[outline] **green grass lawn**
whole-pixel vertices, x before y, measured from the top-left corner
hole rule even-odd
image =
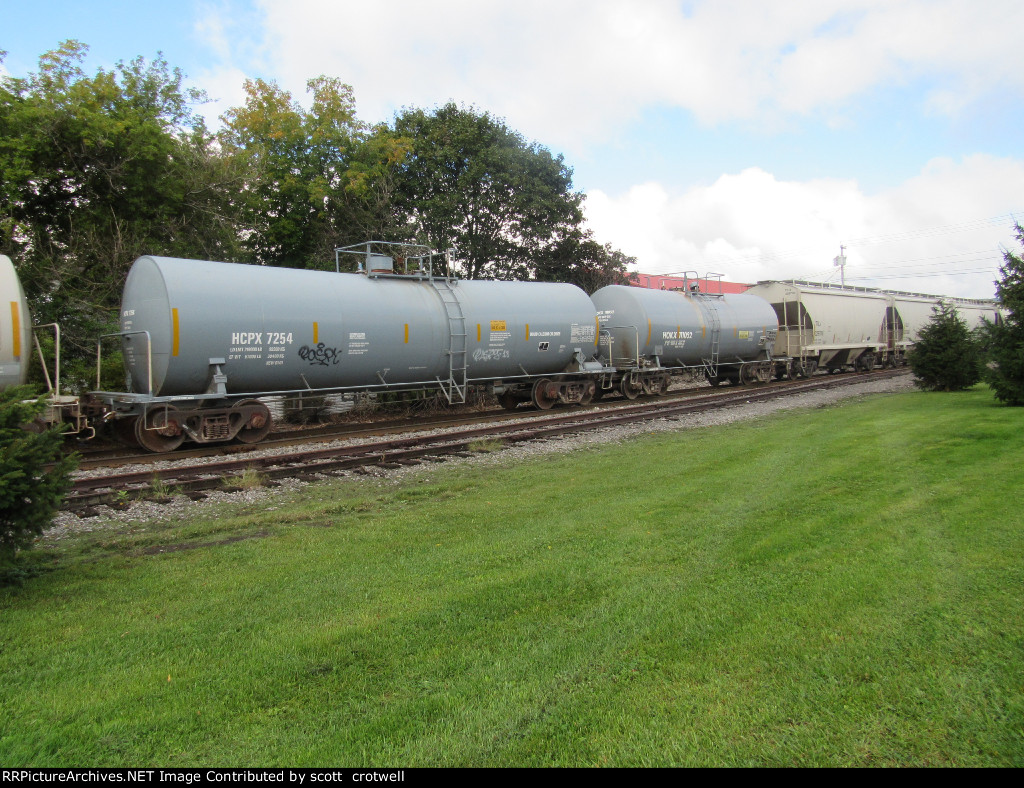
[[[399,484],[344,480],[312,486],[250,510],[231,504],[191,521],[82,535],[28,555],[44,573],[0,594],[0,762],[4,765],[488,765],[815,765],[1024,766],[1024,484],[1024,410],[997,407],[986,388],[965,393],[887,395],[716,428],[647,436],[618,445],[497,467],[433,468]]]

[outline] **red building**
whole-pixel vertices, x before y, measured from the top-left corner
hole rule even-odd
[[[695,283],[698,287],[700,292],[723,293],[727,294],[742,293],[753,285],[748,284],[722,281],[716,278],[699,278],[695,279],[677,275],[653,275],[636,273],[631,276],[636,286],[652,289],[681,289],[692,290]]]

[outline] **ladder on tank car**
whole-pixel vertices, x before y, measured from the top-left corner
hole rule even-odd
[[[449,376],[447,380],[438,379],[441,389],[450,404],[466,403],[467,393],[467,338],[465,318],[460,302],[448,279],[444,278],[435,278],[430,280],[438,294],[446,311],[449,331]]]
[[[702,359],[706,373],[709,379],[717,376],[719,363],[721,324],[718,310],[714,308],[707,308],[703,300],[699,300],[701,310],[707,319],[706,324],[710,325],[711,333],[710,354]]]

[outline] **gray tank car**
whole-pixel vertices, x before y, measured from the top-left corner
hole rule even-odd
[[[724,294],[699,292],[696,278],[683,290],[663,291],[612,285],[592,294],[601,330],[600,357],[614,371],[614,377],[602,380],[602,390],[618,389],[627,397],[634,398],[640,393],[662,393],[667,386],[672,373],[689,369],[702,374],[714,385],[726,380],[735,383],[767,380],[771,370],[771,353],[778,326],[774,311],[764,300],[744,294]]]
[[[0,296],[2,303],[0,310],[0,390],[13,386],[26,383],[33,341],[32,334],[32,321],[25,295],[15,268],[9,257],[0,254]]]
[[[436,386],[453,402],[465,401],[467,387],[481,380],[507,401],[531,395],[540,376],[548,376],[541,404],[580,401],[593,392],[593,381],[580,376],[598,346],[595,308],[584,291],[569,284],[460,280],[435,276],[421,267],[407,275],[394,275],[392,259],[373,254],[365,274],[288,269],[147,256],[135,261],[124,287],[120,337],[132,393],[97,392],[93,395],[122,417],[136,417],[130,432],[143,447],[159,451],[172,450],[186,438],[203,443],[238,438],[249,443],[262,439],[272,427],[269,411],[256,395]]]

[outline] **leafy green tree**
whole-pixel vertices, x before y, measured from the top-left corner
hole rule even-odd
[[[1004,254],[1004,263],[1000,268],[1001,280],[997,282],[997,296],[1006,314],[998,323],[986,325],[983,332],[990,362],[985,371],[985,379],[1001,402],[1014,406],[1024,406],[1024,257],[1007,250]],[[1024,246],[1024,228],[1018,222],[1015,226],[1016,239]]]
[[[940,391],[961,391],[974,385],[981,380],[981,364],[979,348],[966,323],[951,304],[941,302],[932,308],[932,317],[928,325],[922,329],[909,355],[908,360],[915,378],[915,385],[925,390]]]
[[[398,211],[408,217],[419,239],[439,250],[455,248],[465,276],[470,278],[531,279],[538,261],[575,232],[582,221],[582,194],[572,191],[571,170],[562,159],[536,143],[530,144],[498,118],[450,103],[431,112],[409,108],[395,117],[395,133],[412,140],[412,150],[402,169],[397,193]]]
[[[349,213],[348,222],[349,234],[345,244],[367,240],[414,241],[414,229],[399,205],[398,191],[405,162],[412,150],[412,140],[391,129],[385,124],[378,124],[361,137],[353,149],[344,183]]]
[[[408,142],[383,127],[371,129],[356,119],[352,88],[337,79],[321,76],[306,82],[313,99],[309,111],[293,100],[291,94],[272,82],[247,80],[245,106],[232,108],[223,115],[224,128],[219,137],[225,152],[247,175],[238,194],[249,260],[261,264],[321,268],[334,267],[334,248],[372,238],[390,240],[397,222],[393,211],[394,177],[409,148]]]
[[[73,40],[40,57],[38,71],[23,78],[0,76],[0,251],[14,258],[39,322],[59,322],[65,342],[65,359],[88,358],[94,351],[94,336],[113,327],[125,273],[137,256],[150,253],[220,259],[233,257],[237,235],[227,187],[237,176],[213,147],[213,139],[192,109],[205,95],[183,87],[183,75],[159,57],[149,64],[142,57],[90,75],[81,67],[88,48]]]
[[[23,427],[33,424],[47,406],[43,399],[32,399],[32,387],[18,386],[0,393],[0,576],[5,575],[13,565],[18,552],[29,547],[50,522],[71,482],[70,475],[77,462],[74,456],[62,456],[63,440],[59,429],[29,431]]]
[[[627,267],[636,263],[636,258],[628,256],[608,244],[602,245],[592,239],[589,230],[573,234],[547,249],[536,262],[535,279],[543,281],[566,282],[575,284],[590,294],[605,286],[614,284],[629,285],[632,277]]]

